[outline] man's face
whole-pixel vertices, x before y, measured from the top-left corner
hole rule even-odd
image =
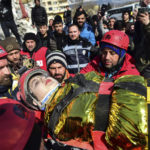
[[[146,5],[150,4],[150,0],[143,0],[143,1]]]
[[[7,59],[0,59],[0,85],[9,86],[12,84],[11,79],[11,74],[8,66],[8,62]]]
[[[117,65],[119,59],[119,55],[109,48],[104,48],[101,53],[101,58],[102,64],[103,64],[105,68],[110,69],[115,66]]]
[[[67,5],[66,9],[69,10],[69,7]]]
[[[7,56],[8,61],[9,61],[13,64],[18,64],[20,61],[20,50],[13,50],[9,52]]]
[[[129,19],[129,15],[127,11],[125,14],[124,12],[123,19],[124,21],[128,21]]]
[[[61,23],[57,24],[56,25],[55,23],[54,28],[56,32],[61,34],[62,32],[63,34],[63,24]]]
[[[35,75],[37,76],[33,76],[29,81],[29,82],[28,86],[29,84],[29,89],[32,94],[33,92],[33,95],[37,97],[40,102],[52,89],[58,85],[58,80],[57,82],[54,78],[50,77],[46,77],[43,75]]]
[[[50,74],[50,76],[57,80],[57,81],[61,83],[62,82],[64,78],[66,73],[66,69],[62,64],[58,63],[52,63],[49,68],[48,70]]]
[[[84,24],[86,20],[86,18],[84,14],[81,15],[77,17],[77,22],[80,27],[82,27]]]
[[[73,26],[69,28],[69,36],[71,40],[75,40],[79,39],[80,32],[77,26]]]
[[[113,19],[110,19],[109,24],[110,28],[114,28],[115,19],[111,18]]]
[[[48,29],[47,25],[43,25],[39,27],[40,32],[43,36],[46,35],[47,35],[47,31]]]
[[[49,26],[52,26],[53,24],[53,19],[50,19],[49,22]]]
[[[27,40],[25,43],[26,46],[29,51],[32,52],[36,46],[36,42],[33,40]]]
[[[40,1],[38,0],[36,0],[35,4],[38,6],[40,6]]]

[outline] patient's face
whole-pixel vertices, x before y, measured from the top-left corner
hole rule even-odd
[[[33,77],[29,80],[29,89],[32,94],[37,97],[37,98],[40,102],[49,92],[50,91],[58,84],[58,81],[57,81],[51,77],[46,77],[42,75],[37,75]]]

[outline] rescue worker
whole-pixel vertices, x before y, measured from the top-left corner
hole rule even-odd
[[[100,55],[94,58],[86,67],[82,69],[80,73],[86,73],[91,71],[95,71],[100,72],[101,75],[106,77],[109,78],[117,79],[117,78],[122,76],[125,75],[139,75],[139,73],[134,64],[134,60],[133,59],[127,52],[129,44],[129,40],[128,36],[124,33],[120,31],[116,30],[112,30],[106,33],[105,33],[101,41],[101,44]]]
[[[65,80],[69,78],[70,76],[69,71],[68,73],[67,67],[66,56],[61,51],[55,50],[57,51],[53,51],[47,55],[46,59],[47,63],[47,68],[48,66],[47,71],[49,72],[50,76],[57,80],[58,82],[63,83],[64,81]]]
[[[29,56],[27,57],[33,59],[36,63],[36,65],[40,67],[42,69],[47,70],[46,61],[46,56],[48,52],[48,48],[46,47],[42,47],[40,42],[36,35],[34,33],[28,32],[30,33],[26,33],[24,36],[23,49],[23,53],[21,54],[25,55]]]
[[[102,92],[108,93],[109,89],[105,90],[104,81],[104,77],[97,72],[90,72],[84,75],[81,74],[69,79],[65,82],[65,86],[63,88],[57,81],[51,77],[47,77],[47,73],[38,69],[29,70],[22,75],[20,82],[20,93],[23,100],[28,106],[40,109],[45,108],[45,124],[48,132],[52,138],[47,141],[47,146],[49,146],[49,149],[64,149],[68,148],[68,150],[75,149],[102,150],[106,150],[110,149],[114,150],[125,149],[146,149],[147,147],[148,132],[147,129],[147,108],[145,98],[146,100],[146,84],[143,77],[139,76],[124,76],[116,80],[114,86],[111,96],[111,105],[102,107],[98,101],[102,102],[104,105],[106,100],[104,97],[99,97],[99,93],[102,96]],[[109,119],[108,124],[105,124],[105,127],[101,126],[106,119],[107,116]],[[97,117],[97,108],[101,112],[102,118]],[[109,110],[107,113],[107,109]]]
[[[22,55],[21,52],[21,48],[17,41],[16,42],[16,38],[12,37],[9,37],[4,40],[0,41],[0,45],[5,49],[8,54],[7,57],[8,63],[10,70],[13,75],[13,77],[16,76],[16,79],[18,75],[19,77],[19,72],[18,74],[19,69],[20,69],[24,66],[26,66],[28,68],[32,68],[33,64],[34,66],[34,61],[30,59],[28,59],[26,55]]]
[[[13,87],[13,82],[10,70],[9,70],[7,58],[8,53],[0,46],[0,98],[10,98],[17,99],[16,97],[17,91],[18,93],[18,89],[15,85],[15,87]]]
[[[41,145],[41,150],[42,148],[44,149],[41,144],[41,130],[37,124],[35,122],[35,117],[34,112],[30,110],[24,106],[20,103],[11,99],[0,99],[0,113],[1,111],[0,120],[1,123],[0,128],[0,148],[3,150],[10,150],[14,149],[19,150],[39,150]]]

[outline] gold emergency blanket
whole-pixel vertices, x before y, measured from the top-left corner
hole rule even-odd
[[[112,94],[112,105],[110,110],[109,121],[109,125],[106,132],[106,138],[107,142],[111,145],[112,149],[117,150],[131,150],[136,149],[140,150],[149,149],[147,148],[148,138],[148,133],[147,116],[148,118],[147,110],[146,97],[134,92],[132,92],[129,90],[124,89],[120,88],[115,88],[114,86],[114,90]],[[120,78],[115,81],[115,84],[118,84],[122,82],[133,83],[139,83],[145,87],[146,87],[146,82],[145,82],[143,77],[139,76],[132,76],[128,75],[130,76],[124,76]],[[137,88],[139,87],[134,87]]]
[[[54,132],[58,139],[65,141],[68,140],[77,138],[81,138],[84,141],[91,141],[91,136],[90,132],[93,128],[95,120],[94,116],[95,104],[98,99],[98,90],[97,93],[91,92],[89,92],[83,93],[74,98],[73,99],[69,105],[65,109],[61,115],[59,119],[59,121],[56,127]],[[65,86],[60,88],[50,99],[46,108],[45,121],[47,125],[52,111],[56,105],[58,103],[67,95],[71,88],[71,85],[74,89],[78,88],[78,84],[68,83]],[[99,83],[101,82],[104,77],[100,76],[98,73],[94,72],[90,72],[85,75],[85,78],[88,80],[92,79],[94,82]]]
[[[110,145],[109,149],[114,150],[142,150],[147,149],[148,136],[147,117],[147,112],[146,97],[132,91],[119,88],[114,88],[112,95],[112,100],[111,98],[112,104],[110,109],[109,118],[109,125],[106,131],[106,142]],[[86,141],[92,142],[91,131],[93,129],[95,122],[95,114],[96,104],[97,100],[100,100],[97,93],[88,92],[80,95],[73,99],[71,103],[65,109],[61,115],[54,131],[54,132],[58,139],[63,141],[77,138]],[[46,108],[45,119],[45,125],[47,126],[51,116],[53,110],[57,103],[59,103],[67,94],[70,91],[71,87],[78,88],[78,85],[70,83],[67,83],[65,86],[60,88],[49,100],[49,102]],[[143,77],[139,76],[128,76],[124,76],[116,80],[115,84],[122,82],[134,82],[138,83],[146,88],[146,83]],[[91,79],[95,82],[100,83],[103,81],[104,77],[94,72],[91,72],[85,75],[86,79]]]

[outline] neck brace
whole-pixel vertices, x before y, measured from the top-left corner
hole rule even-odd
[[[53,89],[49,91],[49,93],[45,96],[41,102],[40,110],[45,110],[45,105],[46,103],[52,95],[58,88],[61,84],[59,82]]]

